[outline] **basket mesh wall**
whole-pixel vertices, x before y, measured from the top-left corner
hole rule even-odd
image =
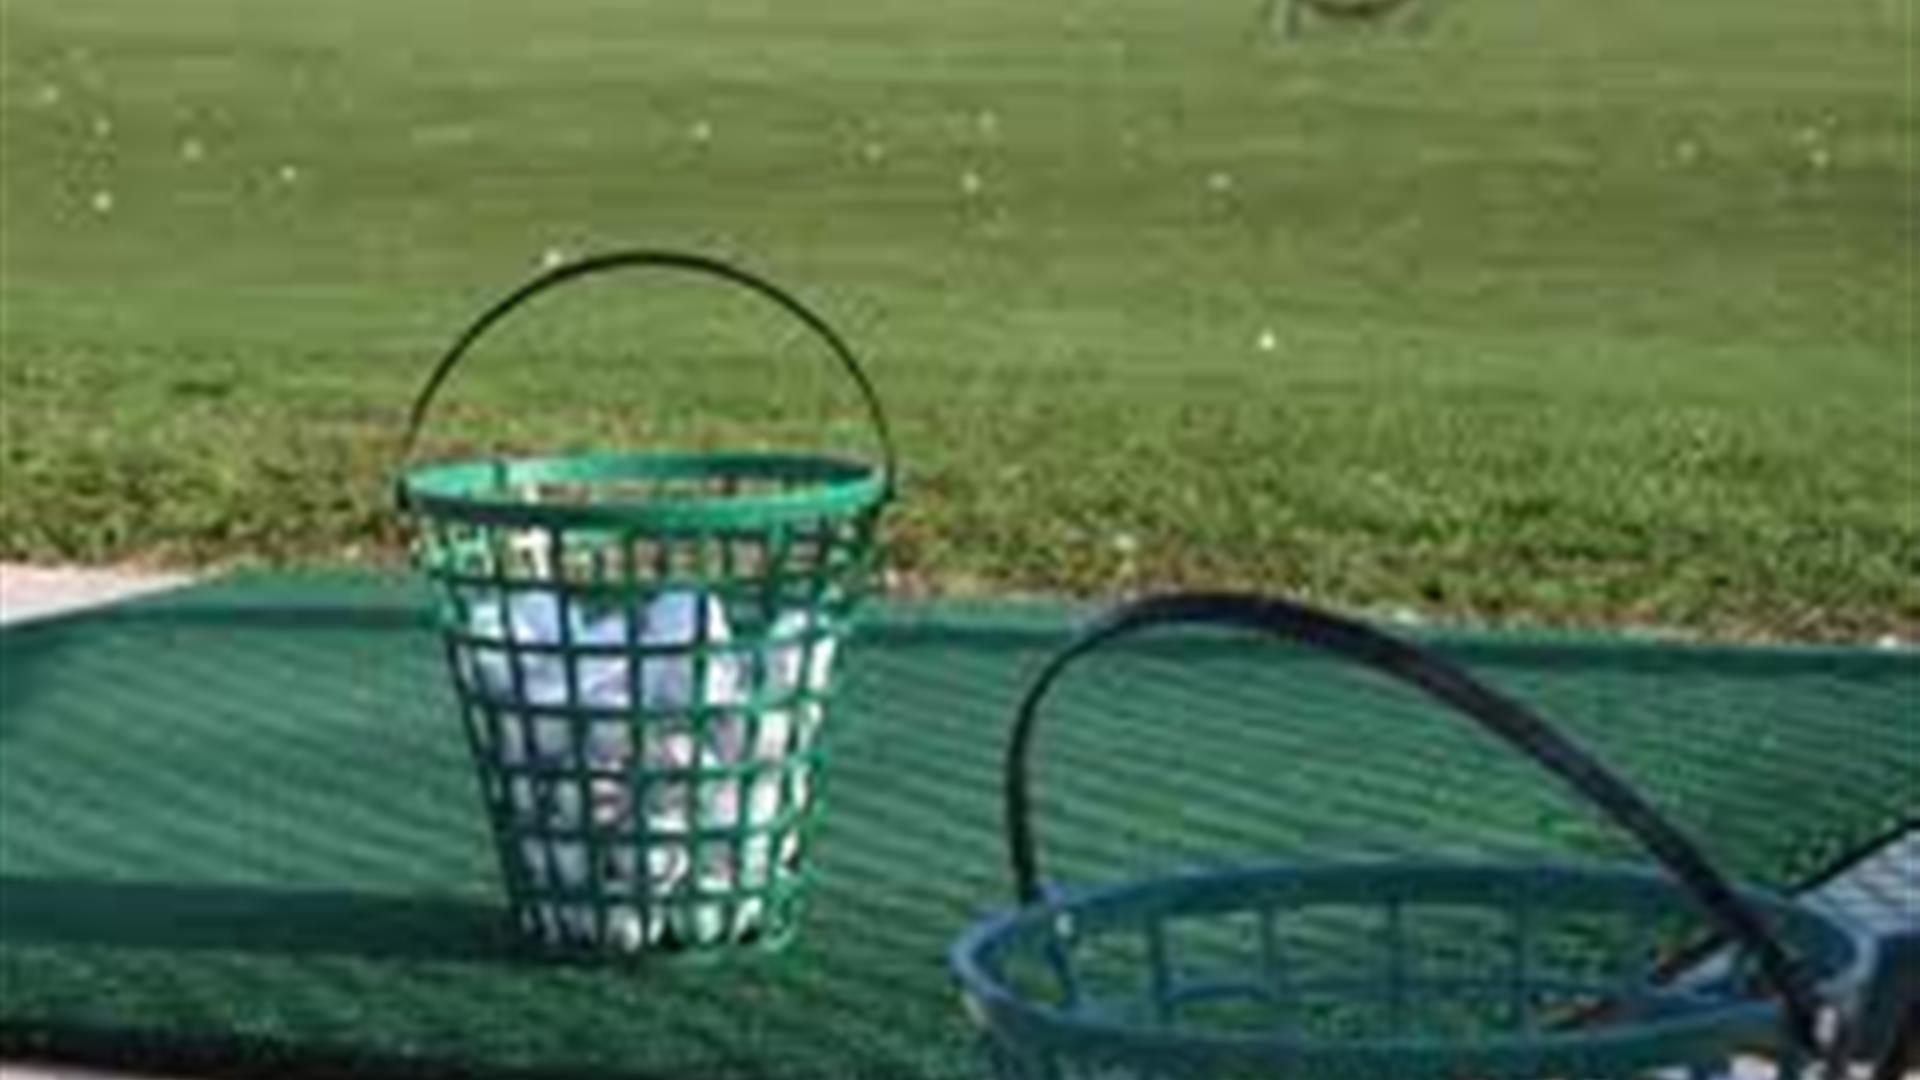
[[[1007,1078],[1253,1077],[1296,1076],[1386,1077],[1455,1075],[1444,1059],[1400,1049],[1407,1040],[1459,1046],[1577,1036],[1581,1047],[1538,1045],[1540,1062],[1481,1068],[1470,1075],[1620,1077],[1727,1075],[1743,1051],[1781,1048],[1769,1023],[1717,1022],[1755,982],[1750,957],[1729,952],[1700,963],[1684,978],[1663,963],[1678,942],[1703,940],[1710,928],[1682,891],[1661,882],[1542,869],[1430,877],[1381,866],[1331,888],[1254,877],[1146,885],[1130,895],[1017,928],[992,952],[998,980],[1020,999],[1122,1030],[1150,1034],[1167,1052],[989,1025],[990,1058]],[[1259,1050],[1208,1057],[1222,1037],[1264,1040],[1279,1035],[1317,1042],[1311,1063],[1262,1060]],[[1773,919],[1774,927],[1819,974],[1829,976],[1836,961],[1833,944],[1802,920]],[[1717,1018],[1690,1039],[1649,1036],[1648,1025],[1698,1016]]]
[[[835,684],[834,654],[873,571],[875,509],[744,527],[614,528],[565,525],[565,505],[738,496],[753,482],[729,476],[528,487],[518,494],[529,504],[555,508],[551,526],[506,526],[444,513],[422,521],[421,561],[436,587],[440,625],[515,918],[526,932],[549,947],[621,952],[783,942],[796,926],[807,876],[807,849],[822,805],[825,757],[821,738]]]

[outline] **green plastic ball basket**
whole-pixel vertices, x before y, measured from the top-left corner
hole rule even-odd
[[[1007,760],[1006,813],[1018,909],[983,919],[956,941],[949,959],[998,1075],[1021,1080],[1156,1078],[1709,1078],[1738,1074],[1792,1076],[1817,1059],[1829,1069],[1844,1041],[1836,1033],[1822,1046],[1823,1022],[1842,1013],[1861,971],[1862,944],[1829,917],[1767,892],[1729,886],[1694,845],[1614,775],[1532,713],[1423,650],[1345,619],[1276,599],[1226,594],[1180,594],[1126,604],[1095,624],[1040,672],[1019,709]],[[1030,821],[1027,761],[1040,704],[1069,663],[1104,644],[1153,626],[1221,624],[1304,644],[1411,685],[1470,719],[1567,783],[1640,840],[1666,873],[1614,866],[1411,862],[1283,863],[1179,874],[1078,890],[1042,886]],[[1692,953],[1670,952],[1675,941],[1692,942]]]
[[[840,335],[786,291],[710,257],[635,250],[595,256],[551,269],[504,297],[470,325],[439,362],[414,401],[397,496],[414,529],[416,562],[433,587],[442,639],[497,852],[511,914],[519,930],[544,951],[592,955],[715,955],[784,945],[799,925],[808,886],[811,841],[823,811],[830,706],[840,677],[835,654],[877,573],[877,522],[891,495],[896,462],[884,414],[867,376]],[[881,463],[788,453],[614,453],[412,464],[414,444],[441,383],[490,327],[532,297],[584,277],[629,267],[688,272],[745,288],[797,318],[829,346],[863,397],[882,448]]]

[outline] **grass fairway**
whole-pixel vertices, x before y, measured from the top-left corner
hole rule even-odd
[[[1448,618],[1677,625],[1708,633],[1830,638],[1920,632],[1920,519],[1913,315],[1913,10],[1908,0],[1453,0],[1425,36],[1328,34],[1263,41],[1249,0],[811,0],[424,0],[267,4],[237,0],[0,0],[4,472],[0,480],[0,557],[333,560],[392,552],[385,483],[409,393],[460,322],[552,252],[639,242],[733,255],[814,299],[868,353],[910,469],[892,532],[896,566],[937,588],[1100,592],[1176,583],[1262,585],[1356,606],[1405,606]],[[474,357],[436,421],[438,447],[861,442],[857,411],[816,350],[754,304],[687,280],[632,278],[557,297]]]

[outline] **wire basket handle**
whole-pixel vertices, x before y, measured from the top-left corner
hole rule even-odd
[[[1161,595],[1124,604],[1103,616],[1048,662],[1032,683],[1019,708],[1006,759],[1005,806],[1014,884],[1020,904],[1029,906],[1043,898],[1031,821],[1028,759],[1039,706],[1060,674],[1077,658],[1115,640],[1151,627],[1174,624],[1225,625],[1260,631],[1355,662],[1413,686],[1458,711],[1565,782],[1629,832],[1693,895],[1727,937],[1752,951],[1764,976],[1781,998],[1789,1031],[1808,1050],[1817,1053],[1816,1008],[1783,947],[1698,848],[1628,785],[1540,717],[1432,653],[1349,619],[1285,600],[1246,594],[1196,592]]]
[[[784,289],[752,273],[710,256],[662,250],[632,249],[591,255],[550,268],[501,298],[474,320],[439,360],[412,403],[400,460],[411,460],[429,409],[443,383],[471,348],[494,324],[535,296],[573,280],[624,268],[655,267],[705,275],[736,284],[769,300],[799,320],[825,342],[858,389],[881,445],[886,492],[891,495],[897,476],[897,456],[884,410],[867,374],[844,339],[821,316]]]

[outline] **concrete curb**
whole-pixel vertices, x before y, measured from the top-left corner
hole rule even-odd
[[[185,585],[193,579],[187,574],[108,568],[49,567],[0,562],[0,623],[11,624],[43,619]]]

